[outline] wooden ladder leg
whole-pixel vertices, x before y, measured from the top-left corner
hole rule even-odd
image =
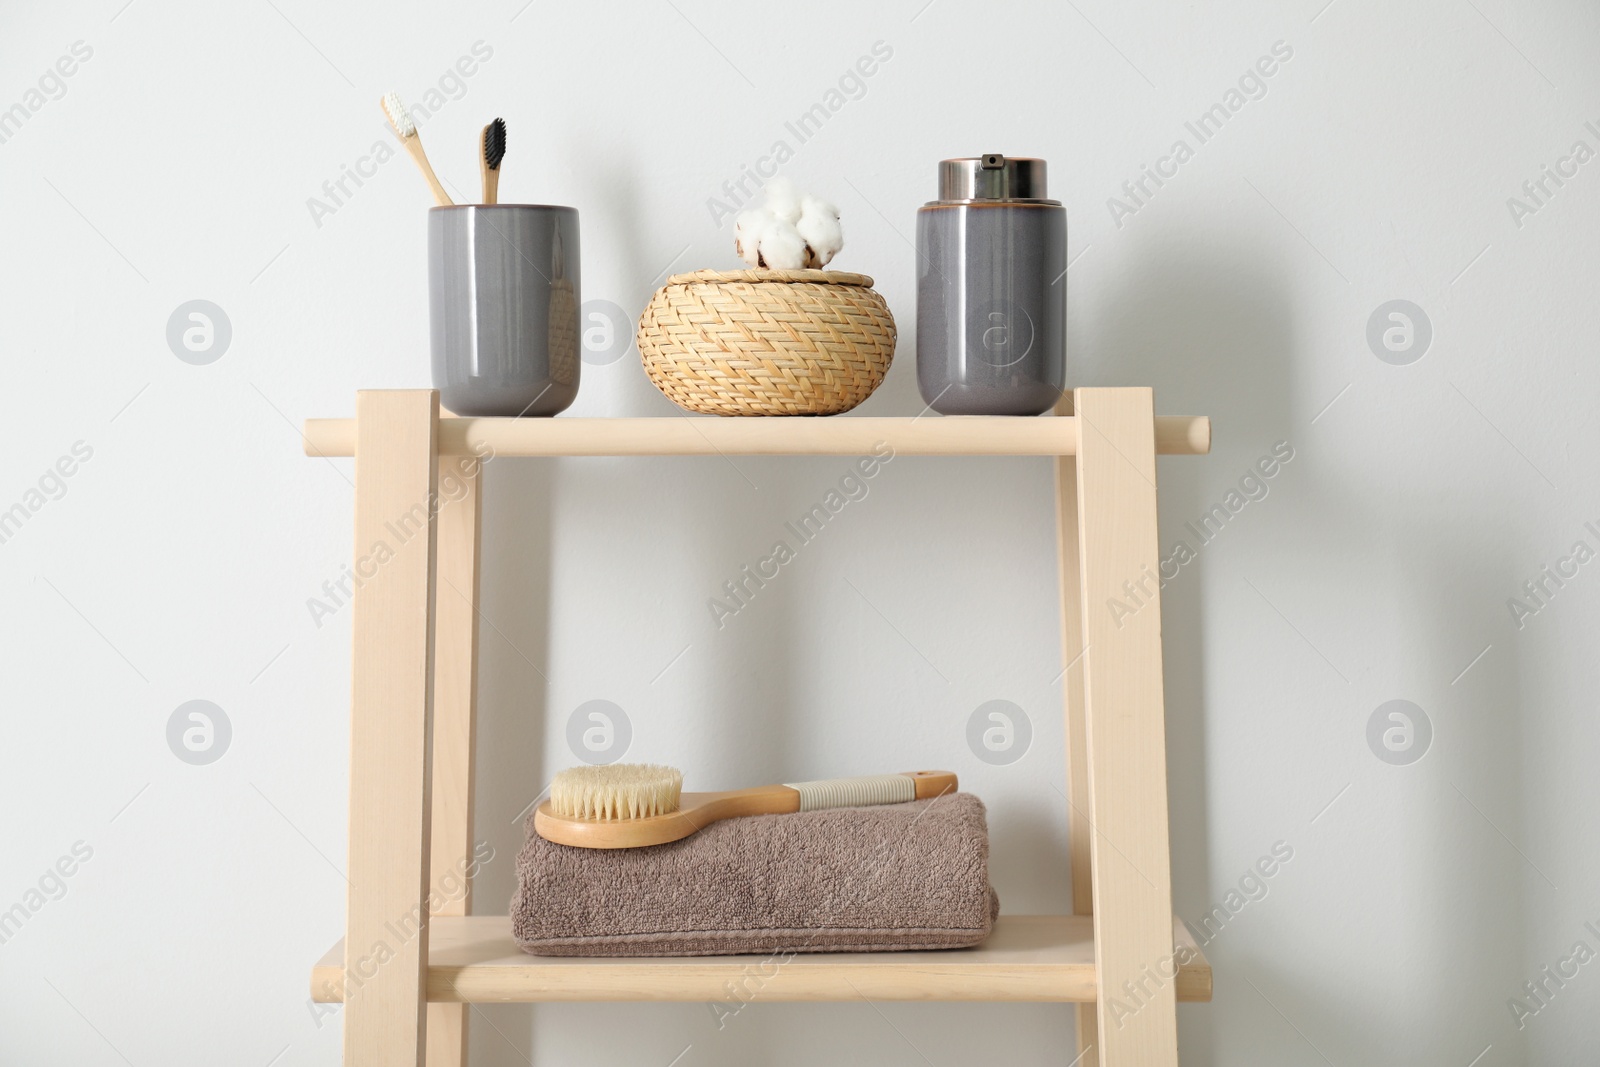
[[[430,809],[430,739],[433,698],[433,590],[435,574],[435,498],[438,452],[438,394],[430,390],[358,392],[357,413],[354,567],[359,584],[354,595],[347,928],[345,943],[344,1063],[353,1067],[421,1065],[425,1047]]]
[[[1093,914],[1090,853],[1092,832],[1089,820],[1089,795],[1083,683],[1084,647],[1081,608],[1082,597],[1078,523],[1077,474],[1075,457],[1057,457],[1055,463],[1058,531],[1064,707],[1068,794],[1069,864],[1074,915]],[[1076,1045],[1074,1062],[1084,1062],[1097,1044],[1096,1005],[1092,1003],[1075,1005]],[[1069,390],[1055,408],[1055,415],[1073,415],[1073,394]]]
[[[1083,663],[1095,949],[1099,989],[1097,1003],[1099,1062],[1103,1067],[1176,1067],[1175,959],[1171,894],[1161,634],[1153,398],[1149,388],[1077,389],[1075,402],[1078,425],[1077,478],[1082,630],[1087,649]]]
[[[458,916],[470,913],[472,876],[478,863],[473,840],[473,818],[482,460],[472,455],[445,455],[438,460],[437,581],[435,592],[434,708],[432,757],[431,912],[433,916]],[[428,1004],[426,1067],[462,1067],[466,1062],[466,1022],[469,1006],[457,1003]]]

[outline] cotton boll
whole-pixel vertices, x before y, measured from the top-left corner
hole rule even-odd
[[[791,223],[795,223],[801,215],[801,195],[790,180],[782,177],[775,177],[766,183],[763,189],[765,194],[766,210],[777,217]]]
[[[843,240],[838,209],[825,201],[808,194],[801,199],[801,214],[796,226],[797,232],[806,245],[808,253],[805,258],[808,266],[819,268],[827,265],[842,248]]]
[[[759,233],[759,252],[760,264],[766,268],[780,270],[794,270],[804,268],[806,259],[806,244],[792,224],[780,218],[770,216]]]
[[[759,254],[761,233],[764,227],[776,219],[764,209],[752,209],[739,214],[735,221],[735,240],[736,254],[748,265],[753,268],[759,266]]]
[[[826,216],[835,219],[840,217],[839,209],[831,203],[811,194],[805,194],[801,199],[801,215],[813,214]]]
[[[821,201],[810,197],[801,198],[787,180],[775,179],[768,184],[768,206],[742,212],[735,219],[735,251],[749,267],[779,270],[798,270],[826,263],[815,254],[815,247],[804,238],[791,220],[776,212],[775,207],[801,217],[801,204],[813,202],[813,210],[822,220],[819,238],[830,251],[826,254],[829,259],[839,246],[836,210]],[[830,224],[833,237],[831,244],[827,242]]]

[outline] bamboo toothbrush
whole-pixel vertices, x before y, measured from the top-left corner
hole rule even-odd
[[[482,203],[489,205],[496,204],[500,167],[506,150],[506,124],[502,118],[497,118],[483,128],[481,142]]]
[[[643,764],[575,767],[558,773],[551,784],[550,796],[535,812],[535,831],[542,837],[558,844],[597,849],[634,848],[681,840],[714,822],[733,817],[896,803],[938,797],[958,789],[956,774],[943,771],[923,771],[768,786],[721,792],[681,793],[682,775],[676,768]]]
[[[405,149],[413,159],[429,185],[438,206],[451,206],[453,202],[448,195],[435,174],[426,156],[416,126],[397,93],[391,91],[383,96],[380,102],[386,116]]]

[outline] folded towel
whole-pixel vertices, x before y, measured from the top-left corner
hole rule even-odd
[[[518,887],[510,907],[515,938],[525,952],[550,956],[661,956],[791,952],[840,952],[959,948],[978,944],[989,934],[1000,905],[988,882],[985,808],[974,795],[957,793],[923,802],[727,819],[675,843],[633,849],[595,850],[552,844],[536,834],[529,816],[526,843],[517,859]]]

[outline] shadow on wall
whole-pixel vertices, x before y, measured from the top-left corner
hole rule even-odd
[[[1295,298],[1278,263],[1222,232],[1171,232],[1125,275],[1138,281],[1104,300],[1071,364],[1073,382],[1098,385],[1158,383],[1157,411],[1212,415],[1214,452],[1203,460],[1173,458],[1160,464],[1162,552],[1194,537],[1184,525],[1211,508],[1253,463],[1283,439],[1296,448],[1291,478],[1272,489],[1279,504],[1243,533],[1270,552],[1257,567],[1241,567],[1232,529],[1198,551],[1163,591],[1174,906],[1194,926],[1235,871],[1211,872],[1208,858],[1231,849],[1228,832],[1212,833],[1207,796],[1249,799],[1252,753],[1217,748],[1212,739],[1256,733],[1277,753],[1352,782],[1346,808],[1310,831],[1302,863],[1315,865],[1323,885],[1292,902],[1278,926],[1296,929],[1292,941],[1265,942],[1242,925],[1205,948],[1216,970],[1216,1003],[1179,1009],[1185,1064],[1234,1063],[1242,1048],[1295,1047],[1315,1060],[1300,1031],[1334,1062],[1418,1061],[1465,1049],[1464,1062],[1492,1039],[1498,1055],[1523,1051],[1502,999],[1485,998],[1485,970],[1502,977],[1507,996],[1538,968],[1522,916],[1556,894],[1499,834],[1529,840],[1523,803],[1520,645],[1488,622],[1523,576],[1510,573],[1515,547],[1499,525],[1470,522],[1463,504],[1430,491],[1427,466],[1373,468],[1351,478],[1355,450],[1334,454],[1339,437],[1291,405],[1308,344],[1297,334]],[[1225,665],[1207,685],[1207,636],[1235,597],[1239,573],[1268,572],[1292,600],[1280,604],[1315,640],[1339,628],[1317,604],[1349,608],[1332,583],[1353,582],[1384,613],[1373,625],[1394,643],[1381,663],[1345,663],[1286,682],[1289,705],[1275,721],[1262,707],[1207,708],[1205,692],[1240,689],[1239,673]],[[1434,751],[1412,766],[1388,766],[1367,749],[1366,722],[1380,704],[1397,697],[1416,700],[1432,720]],[[1320,954],[1346,968],[1357,958],[1438,961],[1421,983],[1403,967],[1383,968],[1363,990],[1337,986],[1304,963]],[[1396,1022],[1397,1010],[1410,1019],[1456,1020],[1461,1032],[1447,1036]],[[1370,448],[1375,465],[1405,449],[1404,428]],[[1451,682],[1491,638],[1495,651],[1458,684]],[[1461,930],[1473,931],[1472,967],[1442,965],[1461,958]],[[1257,800],[1315,810],[1312,797],[1262,795]],[[1360,311],[1352,300],[1353,341],[1359,346]],[[1334,720],[1306,723],[1308,709]],[[1276,1035],[1265,1046],[1243,1035]],[[1419,678],[1413,693],[1391,690]]]
[[[641,247],[637,236],[652,231],[643,221],[638,175],[649,170],[622,157],[601,157],[593,168],[596,178],[583,209],[588,219],[608,219],[606,230],[614,244],[602,244],[596,223],[584,233],[585,253],[590,263],[606,263],[609,276],[636,282],[636,287],[627,291],[611,292],[594,288],[597,271],[586,272],[584,301],[607,300],[622,308],[627,318],[626,329],[636,330],[639,319],[654,294],[655,287],[664,283],[669,274],[694,269],[695,249],[678,254],[682,257],[667,263],[664,255]],[[600,377],[619,382],[613,409],[602,414],[620,417],[666,416],[679,411],[646,378],[636,345],[627,349],[614,365],[599,367],[586,365],[583,372],[591,383]]]
[[[1506,630],[1505,598],[1521,584],[1514,528],[1477,520],[1484,496],[1451,494],[1456,457],[1416,447],[1408,419],[1368,418],[1370,441],[1326,444],[1299,452],[1300,484],[1315,487],[1291,500],[1297,557],[1278,565],[1279,581],[1305,606],[1324,596],[1342,601],[1334,609],[1347,618],[1352,604],[1330,586],[1341,578],[1354,583],[1359,598],[1376,609],[1368,663],[1338,661],[1350,684],[1304,682],[1309,703],[1328,704],[1326,689],[1336,689],[1337,747],[1301,756],[1335,768],[1350,782],[1348,794],[1315,831],[1339,850],[1305,858],[1325,875],[1317,913],[1296,917],[1304,932],[1278,952],[1255,946],[1235,960],[1335,1062],[1422,1062],[1443,1056],[1470,1060],[1490,1045],[1501,1062],[1523,1062],[1529,1051],[1506,1005],[1547,960],[1530,940],[1529,916],[1543,914],[1561,896],[1545,877],[1562,875],[1527,847],[1532,835],[1524,765],[1525,644]],[[1396,738],[1403,749],[1385,760],[1367,728],[1376,711],[1392,699],[1415,702],[1423,720],[1380,719],[1384,726],[1411,730]],[[1295,962],[1320,956],[1346,971],[1364,960],[1392,960],[1355,989]],[[1284,1026],[1257,996],[1252,1011],[1263,1025]],[[1306,628],[1329,633],[1326,621],[1311,617]],[[1376,381],[1396,381],[1396,369],[1384,368]]]
[[[1460,1038],[1422,1037],[1413,1051],[1417,1060],[1471,1046],[1468,1057],[1492,1039],[1496,1055],[1520,1063],[1530,1051],[1505,1004],[1538,969],[1541,945],[1529,943],[1528,915],[1563,911],[1552,903],[1569,904],[1546,878],[1563,876],[1545,861],[1536,869],[1522,853],[1531,839],[1524,782],[1521,640],[1500,625],[1507,590],[1518,587],[1514,547],[1505,528],[1462,521],[1442,501],[1428,509],[1400,512],[1389,542],[1398,547],[1392,589],[1410,675],[1435,681],[1414,697],[1431,720],[1431,747],[1418,763],[1378,770],[1411,777],[1406,789],[1421,801],[1400,824],[1410,830],[1399,846],[1414,858],[1402,925],[1416,940],[1409,953],[1414,959],[1440,961],[1459,958],[1462,929],[1473,931],[1472,966],[1431,966],[1426,983],[1405,982],[1419,1018],[1460,1020]],[[1462,667],[1493,637],[1493,648],[1467,672]],[[1374,995],[1366,1009],[1377,1014],[1395,1001]],[[1487,999],[1485,988],[1505,990],[1499,998]],[[1361,722],[1373,709],[1357,708]],[[1412,694],[1389,693],[1380,701]]]
[[[1183,916],[1202,915],[1212,904],[1208,799],[1211,760],[1208,749],[1204,570],[1211,547],[1201,545],[1184,526],[1216,503],[1255,459],[1289,435],[1292,359],[1296,349],[1293,298],[1275,266],[1227,231],[1190,233],[1169,227],[1120,273],[1125,282],[1098,299],[1091,323],[1078,322],[1069,347],[1068,380],[1076,386],[1156,385],[1157,414],[1207,414],[1213,419],[1213,450],[1207,457],[1171,457],[1158,462],[1160,546],[1164,560],[1184,540],[1198,557],[1178,568],[1162,591],[1171,847],[1175,912]],[[1215,1004],[1180,1007],[1180,1043],[1186,1064],[1209,1064],[1217,1061]],[[1217,985],[1219,1000],[1232,982],[1219,970]]]

